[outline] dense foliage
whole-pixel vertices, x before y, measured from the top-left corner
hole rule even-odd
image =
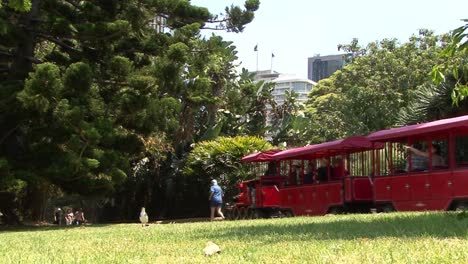
[[[233,196],[237,194],[237,184],[244,180],[250,180],[254,175],[249,172],[248,167],[244,166],[240,161],[245,155],[271,149],[272,145],[264,140],[257,137],[247,136],[239,136],[230,138],[226,137],[220,137],[215,140],[202,142],[198,143],[189,155],[184,172],[190,179],[190,182],[196,186],[200,186],[200,195],[193,193],[194,197],[200,197],[204,198],[198,203],[205,204],[206,202],[207,194],[211,179],[216,179],[224,189],[225,193],[225,200],[229,201]],[[201,186],[197,183],[203,183]]]
[[[243,7],[231,5],[225,9],[225,14],[213,15],[205,8],[192,5],[189,0],[159,0],[137,1],[100,0],[96,1],[61,0],[0,0],[0,210],[8,222],[16,222],[19,218],[37,220],[45,218],[46,205],[72,205],[99,208],[106,218],[117,220],[135,218],[136,208],[144,205],[157,216],[181,216],[187,214],[199,214],[206,199],[206,187],[209,179],[223,176],[223,184],[232,192],[236,182],[247,176],[239,164],[240,157],[251,152],[272,148],[260,138],[268,134],[273,145],[284,144],[296,146],[370,132],[400,124],[416,123],[466,113],[468,108],[464,102],[454,107],[448,98],[459,100],[466,98],[467,61],[466,26],[460,27],[452,35],[436,36],[428,30],[422,30],[403,44],[394,39],[387,39],[361,47],[357,40],[338,47],[347,53],[348,65],[329,78],[321,81],[312,91],[305,106],[297,102],[294,92],[286,94],[285,105],[276,105],[271,95],[272,84],[253,81],[253,76],[245,70],[239,74],[235,71],[236,50],[232,44],[215,35],[203,38],[201,31],[208,29],[240,33],[252,21],[259,6],[259,0],[246,0]],[[270,106],[273,119],[266,123]],[[432,84],[429,73],[436,64],[431,76],[438,83]],[[233,137],[243,135],[255,137]]]
[[[356,39],[348,45],[340,45],[347,53],[350,61],[343,69],[336,72],[330,78],[320,81],[309,95],[306,114],[311,121],[308,137],[313,143],[356,135],[365,135],[371,132],[394,126],[398,123],[402,124],[426,121],[449,116],[451,114],[430,114],[426,117],[414,118],[410,121],[406,116],[408,123],[404,121],[405,112],[400,114],[412,100],[420,100],[415,97],[432,84],[429,73],[434,65],[444,62],[445,58],[441,54],[445,45],[449,42],[449,35],[436,36],[429,30],[420,30],[419,35],[411,37],[408,42],[401,44],[395,39],[386,39],[368,44],[365,48],[360,47]],[[460,114],[460,111],[451,109],[452,114]],[[414,114],[409,110],[405,116]],[[451,85],[448,81],[445,85]]]
[[[44,211],[44,206],[51,194],[76,193],[91,197],[110,197],[117,192],[120,198],[134,201],[130,210],[165,197],[164,189],[178,173],[178,163],[190,148],[190,144],[204,138],[220,118],[219,107],[225,105],[224,97],[236,75],[234,71],[235,47],[216,36],[204,39],[199,32],[207,27],[240,33],[251,20],[259,6],[259,0],[247,0],[243,8],[236,6],[226,7],[226,14],[219,16],[211,14],[206,8],[195,6],[186,0],[120,1],[33,0],[17,1],[0,1],[0,122],[0,194],[14,194],[15,200],[1,207],[16,207],[20,215],[33,219],[40,219]],[[156,17],[161,24],[158,30],[148,25]],[[142,173],[142,160],[148,161],[143,166],[148,173]],[[132,213],[122,212],[124,218]],[[114,211],[123,209],[117,206]]]
[[[468,95],[468,39],[468,19],[461,19],[466,24],[457,28],[451,33],[451,41],[442,54],[447,60],[440,64],[434,66],[431,73],[433,81],[438,85],[439,83],[447,81],[446,74],[448,73],[449,82],[451,81],[455,81],[455,85],[453,88],[452,99],[456,105],[461,101],[465,100]]]

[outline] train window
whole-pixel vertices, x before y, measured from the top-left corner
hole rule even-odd
[[[349,157],[349,165],[350,175],[355,176],[370,176],[372,171],[372,151],[362,151],[364,152],[351,153]]]
[[[411,164],[411,172],[416,172],[427,171],[428,169],[428,149],[427,142],[425,141],[414,141],[412,145],[409,147],[412,147],[408,149],[410,153],[407,168],[409,167],[409,161]]]
[[[456,166],[459,167],[468,167],[468,136],[461,136],[455,138],[455,158]]]
[[[305,184],[312,184],[314,180],[314,172],[316,167],[315,160],[310,160],[306,162],[305,161],[306,170],[305,168],[303,182]]]
[[[330,175],[332,180],[339,180],[343,178],[347,175],[349,175],[349,171],[348,173],[346,158],[341,155],[337,155],[330,158],[331,164],[329,165],[331,165],[330,169],[331,175]]]
[[[409,157],[408,152],[405,147],[407,145],[406,142],[393,142],[391,145],[392,165],[393,174],[402,174],[407,172],[409,167],[408,163],[408,159]]]
[[[280,167],[281,173],[281,175],[285,175],[284,176],[290,175],[290,161],[288,160],[284,160],[286,161],[281,161]],[[290,184],[290,181],[288,177],[287,184]]]
[[[291,172],[289,176],[292,185],[301,185],[302,183],[302,161],[296,160],[292,163],[292,165]]]
[[[440,139],[436,140],[432,140],[432,168],[433,170],[437,170],[448,169],[447,161],[448,159],[448,139]]]
[[[404,146],[407,146],[406,142],[385,142],[383,148],[381,149],[374,150],[374,160],[375,158],[374,168],[376,176],[380,176],[395,175],[407,173],[408,169],[408,161],[407,163],[408,156],[408,152]],[[371,160],[371,155],[365,160]]]
[[[329,158],[322,158],[317,160],[317,164],[316,169],[317,167],[316,174],[316,179],[318,183],[325,182],[327,182],[329,179],[329,172],[331,168],[329,168],[330,163],[329,162]]]
[[[277,171],[276,162],[272,161],[271,162],[265,163],[264,164],[263,175],[266,176],[276,176],[278,175]]]
[[[374,150],[375,160],[375,172],[376,176],[383,176],[390,175],[391,162],[390,147],[391,143],[387,142],[386,142],[383,148]]]

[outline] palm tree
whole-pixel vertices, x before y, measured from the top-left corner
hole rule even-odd
[[[413,98],[410,102],[407,107],[402,109],[399,114],[396,125],[400,126],[414,124],[463,115],[468,114],[468,100],[459,101],[458,105],[454,104],[452,98],[456,84],[460,82],[460,78],[457,79],[451,74],[447,74],[445,81],[436,85],[429,83],[420,87],[415,93]],[[463,78],[461,78],[467,84],[468,74],[464,74]]]

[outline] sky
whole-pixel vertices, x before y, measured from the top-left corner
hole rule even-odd
[[[220,35],[226,40],[232,41],[237,48],[240,66],[252,71],[256,71],[257,55],[253,48],[258,44],[258,70],[267,70],[271,68],[275,71],[287,74],[294,74],[300,77],[307,78],[307,58],[318,54],[323,55],[341,54],[337,49],[337,44],[349,44],[353,38],[358,38],[360,44],[364,46],[371,42],[389,38],[397,38],[401,44],[405,42],[421,28],[433,30],[437,34],[443,34],[463,25],[461,19],[468,18],[468,0],[462,0],[394,0],[390,1],[376,0],[290,0],[286,1],[274,0],[261,0],[260,8],[255,14],[254,20],[248,24],[242,33],[229,33],[221,31],[210,31],[206,30],[202,33],[208,37],[213,33]],[[223,13],[225,7],[232,4],[243,6],[245,0],[190,0],[193,5],[207,7],[212,14]],[[271,62],[272,52],[275,56]]]

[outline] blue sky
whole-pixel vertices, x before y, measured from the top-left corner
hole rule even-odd
[[[390,1],[368,0],[291,0],[287,1],[273,0],[260,0],[261,4],[253,22],[248,24],[244,32],[239,34],[214,31],[215,34],[221,35],[224,39],[232,41],[237,48],[240,65],[250,70],[256,70],[256,54],[253,47],[258,43],[259,57],[259,69],[270,69],[271,53],[274,52],[273,70],[283,73],[295,74],[301,77],[307,77],[307,58],[319,54],[323,55],[338,54],[337,45],[349,43],[354,38],[358,38],[361,44],[366,44],[372,41],[388,38],[397,38],[401,43],[406,42],[412,34],[417,34],[419,28],[425,28],[433,30],[438,34],[445,33],[464,24],[459,19],[468,18],[468,0],[437,1],[433,0],[394,0]],[[192,4],[207,7],[213,15],[224,12],[224,7],[233,4],[243,6],[244,0],[191,0]],[[211,31],[205,31],[204,35],[211,35]]]

